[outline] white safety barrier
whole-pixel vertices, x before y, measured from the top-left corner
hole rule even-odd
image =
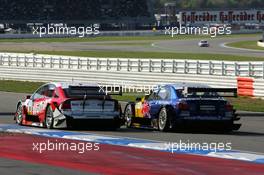
[[[33,81],[75,81],[98,82],[105,84],[125,84],[137,86],[148,85],[154,85],[164,83],[187,82],[192,82],[205,83],[214,87],[237,87],[237,82],[236,77],[240,76],[247,77],[252,77],[256,79],[255,85],[256,87],[255,95],[259,97],[264,97],[264,79],[264,62],[242,62],[220,61],[177,60],[171,59],[138,59],[116,58],[94,58],[57,56],[26,54],[22,54],[0,53],[0,79],[9,79]]]

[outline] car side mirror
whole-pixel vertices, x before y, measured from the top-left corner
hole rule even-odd
[[[142,98],[141,97],[137,97],[136,100],[137,102],[141,101]]]
[[[26,98],[26,99],[30,99],[31,97],[31,95],[27,95]]]

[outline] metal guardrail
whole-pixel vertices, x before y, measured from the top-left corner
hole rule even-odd
[[[213,87],[237,87],[237,76],[250,77],[254,77],[254,95],[257,97],[264,97],[264,62],[241,62],[219,61],[205,61],[187,60],[157,59],[137,59],[115,58],[85,58],[61,56],[35,55],[31,54],[22,54],[0,53],[0,79],[22,80],[31,81],[40,81],[44,82],[51,81],[82,81],[112,85],[113,83],[121,85],[126,85],[127,87],[150,86],[165,83],[187,82],[200,83],[205,83]]]
[[[227,76],[244,76],[249,77],[260,78],[264,79],[264,62],[242,62],[220,61],[185,60],[165,59],[138,59],[116,58],[81,58],[75,57],[43,56],[33,55],[29,56],[25,56],[10,54],[12,55],[0,55],[0,66],[32,68],[49,69],[74,70],[100,71],[141,72],[165,73],[186,74],[206,75]]]

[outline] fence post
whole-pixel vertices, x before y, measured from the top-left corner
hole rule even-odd
[[[80,69],[81,65],[80,64],[80,58],[78,58],[77,63],[77,69]]]
[[[19,57],[17,55],[16,60],[16,65],[18,68],[20,64],[19,63]]]
[[[4,56],[0,55],[0,65],[3,65],[3,57]]]
[[[142,70],[142,63],[140,59],[138,61],[138,72],[141,72]]]
[[[107,59],[107,65],[106,65],[108,72],[111,68],[110,63],[111,63],[109,59]]]
[[[153,70],[153,63],[151,59],[149,59],[149,72],[152,72]]]
[[[34,55],[33,58],[33,67],[36,67],[36,59]]]
[[[62,66],[62,58],[60,56],[59,61],[59,67],[61,70]]]
[[[24,67],[27,67],[27,63],[28,65],[27,61],[27,57],[25,55],[24,60]]]
[[[41,67],[44,68],[45,67],[44,58],[42,55],[41,60]]]
[[[8,59],[8,66],[11,66],[11,56],[9,54]]]
[[[101,64],[100,66],[101,63],[99,59],[97,59],[96,62],[96,69],[99,70],[101,69]]]
[[[173,62],[173,68],[172,72],[175,73],[177,72],[177,63],[174,59]]]
[[[197,74],[201,74],[201,71],[199,59],[196,63],[196,72]]]
[[[264,80],[264,63],[263,61],[262,69],[262,73],[263,75],[262,76]]]
[[[164,60],[161,60],[161,71],[162,73],[165,72],[165,65]]]
[[[224,61],[222,61],[221,66],[222,77],[223,76],[227,75],[226,74],[226,67]]]
[[[209,61],[209,75],[212,75],[213,73],[212,67],[212,63],[213,62]]]
[[[187,74],[189,72],[188,67],[188,63],[185,59],[184,64],[184,73]]]
[[[127,66],[127,71],[130,72],[131,70],[131,64],[130,59],[128,59]]]
[[[53,68],[53,57],[50,57],[50,68]]]
[[[235,76],[239,76],[240,74],[240,67],[236,61],[235,63]]]
[[[121,67],[120,69],[120,61],[121,60],[117,59],[117,71],[120,71]]]
[[[248,76],[250,77],[254,75],[252,67],[252,65],[249,61],[248,66]]]
[[[91,62],[89,58],[87,60],[87,70],[90,70],[91,68]]]

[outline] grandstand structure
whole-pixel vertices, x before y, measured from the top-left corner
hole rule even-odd
[[[86,24],[97,23],[102,25],[106,27],[115,26],[125,26],[129,28],[134,28],[146,25],[154,22],[153,4],[152,0],[77,0],[21,0],[0,0],[0,23],[24,24],[27,23],[56,23],[79,24]]]

